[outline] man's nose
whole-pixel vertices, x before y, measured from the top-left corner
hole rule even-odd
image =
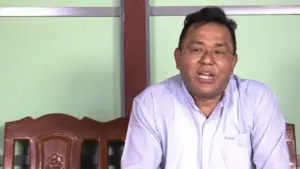
[[[213,60],[213,52],[211,51],[205,51],[203,55],[200,60],[201,63],[204,64],[212,64]]]

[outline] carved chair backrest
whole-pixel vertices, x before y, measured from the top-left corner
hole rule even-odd
[[[294,124],[286,123],[286,138],[288,146],[290,157],[290,163],[291,169],[297,169],[297,159],[296,144],[295,127],[295,125]]]
[[[5,123],[3,169],[14,169],[14,147],[17,140],[29,140],[29,157],[30,169],[81,169],[82,155],[82,149],[84,141],[93,140],[98,144],[98,156],[96,158],[98,169],[108,169],[108,166],[111,159],[108,156],[109,148],[107,143],[111,140],[120,140],[124,142],[127,128],[128,120],[125,116],[108,122],[101,122],[87,118],[80,119],[64,114],[54,113],[56,114],[50,114],[34,119],[27,117],[17,121],[9,122]],[[117,160],[115,165],[119,165]]]

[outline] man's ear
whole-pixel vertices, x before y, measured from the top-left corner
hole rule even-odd
[[[181,52],[179,48],[176,48],[174,51],[174,57],[176,64],[176,68],[179,69],[180,67],[180,61],[181,57],[179,56],[181,56]]]
[[[236,65],[238,61],[238,55],[236,54],[232,56],[234,57],[233,60],[231,67],[232,69],[232,73],[233,75],[234,71]]]

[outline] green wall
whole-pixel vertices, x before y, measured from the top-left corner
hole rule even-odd
[[[120,31],[118,18],[5,18],[1,17],[0,45],[1,47],[0,54],[0,71],[1,81],[0,85],[1,101],[0,111],[7,114],[0,119],[0,123],[29,115],[37,117],[44,113],[59,112],[70,113],[76,116],[83,116],[87,115],[100,120],[101,119],[106,120],[120,116],[120,55],[119,51],[120,45]]]

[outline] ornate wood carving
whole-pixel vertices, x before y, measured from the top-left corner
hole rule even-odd
[[[47,162],[48,160],[48,162],[46,166],[46,169],[64,169],[63,157],[58,153],[56,152],[54,153],[49,157],[48,158]]]

